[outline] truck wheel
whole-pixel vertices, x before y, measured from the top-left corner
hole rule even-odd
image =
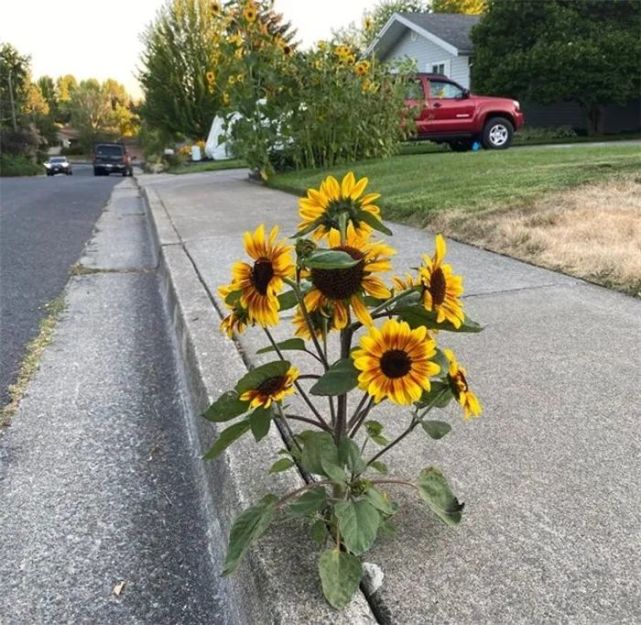
[[[455,141],[451,141],[449,145],[451,150],[455,152],[465,152],[471,150],[473,141],[467,140],[457,140]]]
[[[511,143],[514,131],[512,123],[504,117],[496,117],[488,120],[483,128],[482,139],[483,146],[487,149],[505,149],[509,147]]]

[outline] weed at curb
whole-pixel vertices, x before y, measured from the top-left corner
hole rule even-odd
[[[64,293],[44,305],[46,316],[40,321],[38,334],[26,345],[25,354],[15,383],[8,387],[9,402],[0,408],[0,428],[8,426],[11,418],[16,411],[30,381],[39,367],[41,357],[44,350],[51,341],[56,324],[65,307]]]

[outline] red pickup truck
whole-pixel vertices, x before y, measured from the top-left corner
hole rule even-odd
[[[456,151],[468,151],[477,140],[487,149],[507,149],[511,143],[514,132],[524,125],[524,117],[518,101],[504,98],[473,95],[466,89],[443,75],[433,74],[417,74],[415,78],[410,82],[406,96],[406,104],[414,111],[416,127],[416,139],[447,143]]]

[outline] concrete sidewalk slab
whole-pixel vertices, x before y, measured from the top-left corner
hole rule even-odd
[[[451,241],[447,258],[465,278],[467,312],[487,328],[482,334],[464,337],[442,333],[440,340],[457,351],[486,409],[480,420],[464,424],[457,409],[447,410],[453,430],[443,441],[424,440],[418,431],[391,453],[390,462],[402,476],[411,477],[430,464],[442,467],[460,498],[467,503],[465,522],[455,530],[441,525],[406,493],[395,493],[404,503],[397,519],[398,535],[382,541],[366,558],[381,566],[386,576],[376,598],[385,613],[378,618],[396,625],[551,623],[602,625],[637,622],[641,609],[641,572],[635,563],[641,560],[641,496],[637,484],[641,468],[641,438],[637,424],[641,413],[641,302],[581,281]],[[263,223],[282,225],[284,233],[293,233],[298,220],[295,197],[246,183],[244,171],[229,171],[175,178],[144,177],[143,183],[157,193],[200,278],[213,294],[218,285],[229,280],[231,263],[242,256],[242,232]],[[432,235],[393,223],[396,271],[416,266],[421,254],[432,250]],[[377,414],[390,430],[401,429],[408,412],[384,404]],[[244,355],[256,363],[255,351],[266,343],[260,332],[253,330],[242,336]],[[289,337],[289,330],[282,325],[279,337]]]

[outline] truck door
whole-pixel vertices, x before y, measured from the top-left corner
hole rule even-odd
[[[427,84],[422,77],[417,77],[408,79],[405,96],[405,104],[414,120],[416,125],[416,132],[419,136],[426,133],[430,115],[426,93]]]
[[[474,103],[469,97],[465,97],[464,89],[455,84],[445,80],[432,79],[428,80],[428,104],[430,113],[429,134],[442,134],[458,132],[472,132],[474,121]]]

